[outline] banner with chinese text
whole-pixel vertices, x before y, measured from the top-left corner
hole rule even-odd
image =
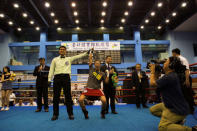
[[[88,50],[92,48],[94,48],[94,50],[120,50],[120,42],[62,42],[61,44],[62,46],[66,46],[66,47],[68,51],[73,51],[73,50],[77,51]]]

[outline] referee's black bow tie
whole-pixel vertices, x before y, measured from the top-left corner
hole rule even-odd
[[[61,56],[60,58],[65,58],[65,56]]]

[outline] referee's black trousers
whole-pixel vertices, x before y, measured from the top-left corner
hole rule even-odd
[[[72,115],[73,115],[73,103],[71,93],[71,88],[70,75],[68,74],[58,74],[60,75],[55,75],[54,79],[53,92],[53,115],[54,115],[58,116],[59,114],[59,105],[60,97],[61,89],[63,88],[65,100],[65,103],[67,108],[67,112],[69,116]]]

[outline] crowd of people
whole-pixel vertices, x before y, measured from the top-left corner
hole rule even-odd
[[[136,108],[141,109],[141,103],[143,108],[148,108],[152,114],[161,118],[158,129],[161,131],[171,131],[169,130],[178,131],[176,130],[185,131],[197,131],[197,126],[191,128],[183,125],[186,116],[190,114],[194,114],[195,105],[192,92],[189,65],[187,59],[180,55],[181,51],[177,48],[172,50],[173,55],[166,60],[163,65],[163,72],[156,72],[156,64],[152,63],[149,65],[150,71],[150,81],[146,73],[141,68],[141,64],[136,64],[136,65],[132,72],[132,83],[131,87],[135,90],[136,98]],[[51,83],[53,80],[53,115],[51,119],[53,121],[57,120],[59,115],[59,107],[61,92],[62,88],[65,99],[65,103],[69,119],[74,121],[73,107],[73,103],[71,91],[71,80],[70,78],[72,61],[89,55],[89,75],[87,83],[87,86],[81,94],[78,101],[84,115],[85,119],[89,119],[89,115],[85,105],[85,98],[90,99],[100,99],[102,103],[100,115],[103,120],[109,112],[109,106],[110,104],[112,114],[118,114],[115,104],[115,97],[118,80],[118,72],[116,68],[111,65],[112,59],[111,55],[106,57],[105,64],[101,66],[101,61],[98,59],[93,60],[93,49],[89,50],[89,51],[79,55],[71,57],[66,57],[66,46],[60,46],[59,51],[59,56],[54,58],[51,63],[50,67],[46,66],[44,57],[39,59],[40,65],[35,67],[33,75],[37,77],[36,81],[37,101],[37,109],[35,112],[42,112],[42,106],[44,106],[44,111],[48,113],[48,87],[51,87]],[[14,78],[10,72],[9,67],[4,67],[1,79],[2,87],[2,106],[1,110],[9,110],[9,97],[11,100],[11,104],[15,103],[15,98],[13,94],[11,94],[12,88],[11,83]],[[146,98],[145,96],[146,92],[145,88],[150,86],[156,88],[158,98],[161,98],[161,102],[151,107],[150,108],[146,105]],[[27,106],[36,106],[36,103],[31,99]],[[14,106],[25,106],[22,99]],[[101,83],[103,83],[103,90],[101,90]],[[44,103],[41,102],[43,98]]]

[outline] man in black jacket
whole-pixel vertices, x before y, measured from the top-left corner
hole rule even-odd
[[[145,72],[141,70],[141,64],[136,64],[136,72],[135,70],[132,74],[133,89],[134,89],[136,93],[136,104],[137,108],[140,108],[140,104],[141,102],[144,108],[148,108],[146,104],[145,94],[146,92],[145,93],[145,88],[148,88],[149,87],[148,78]],[[140,99],[141,96],[141,101]]]
[[[41,58],[39,59],[40,65],[35,67],[33,75],[36,76],[37,76],[36,82],[37,98],[37,110],[34,112],[40,112],[42,108],[42,95],[44,99],[44,108],[45,112],[48,112],[48,77],[49,69],[50,69],[49,67],[45,65],[45,59],[43,58]]]
[[[110,73],[109,79],[109,83],[103,83],[104,93],[106,98],[107,104],[106,110],[106,114],[108,114],[109,106],[109,100],[110,98],[110,102],[111,110],[113,114],[117,114],[116,110],[115,109],[115,101],[116,87],[114,87],[112,81],[112,77],[113,73],[111,69],[113,68],[114,69],[114,73],[115,71],[117,75],[118,73],[115,67],[109,64],[112,62],[112,58],[111,56],[107,56],[105,61],[107,62],[101,67],[101,71],[104,72],[106,72],[107,69]]]

